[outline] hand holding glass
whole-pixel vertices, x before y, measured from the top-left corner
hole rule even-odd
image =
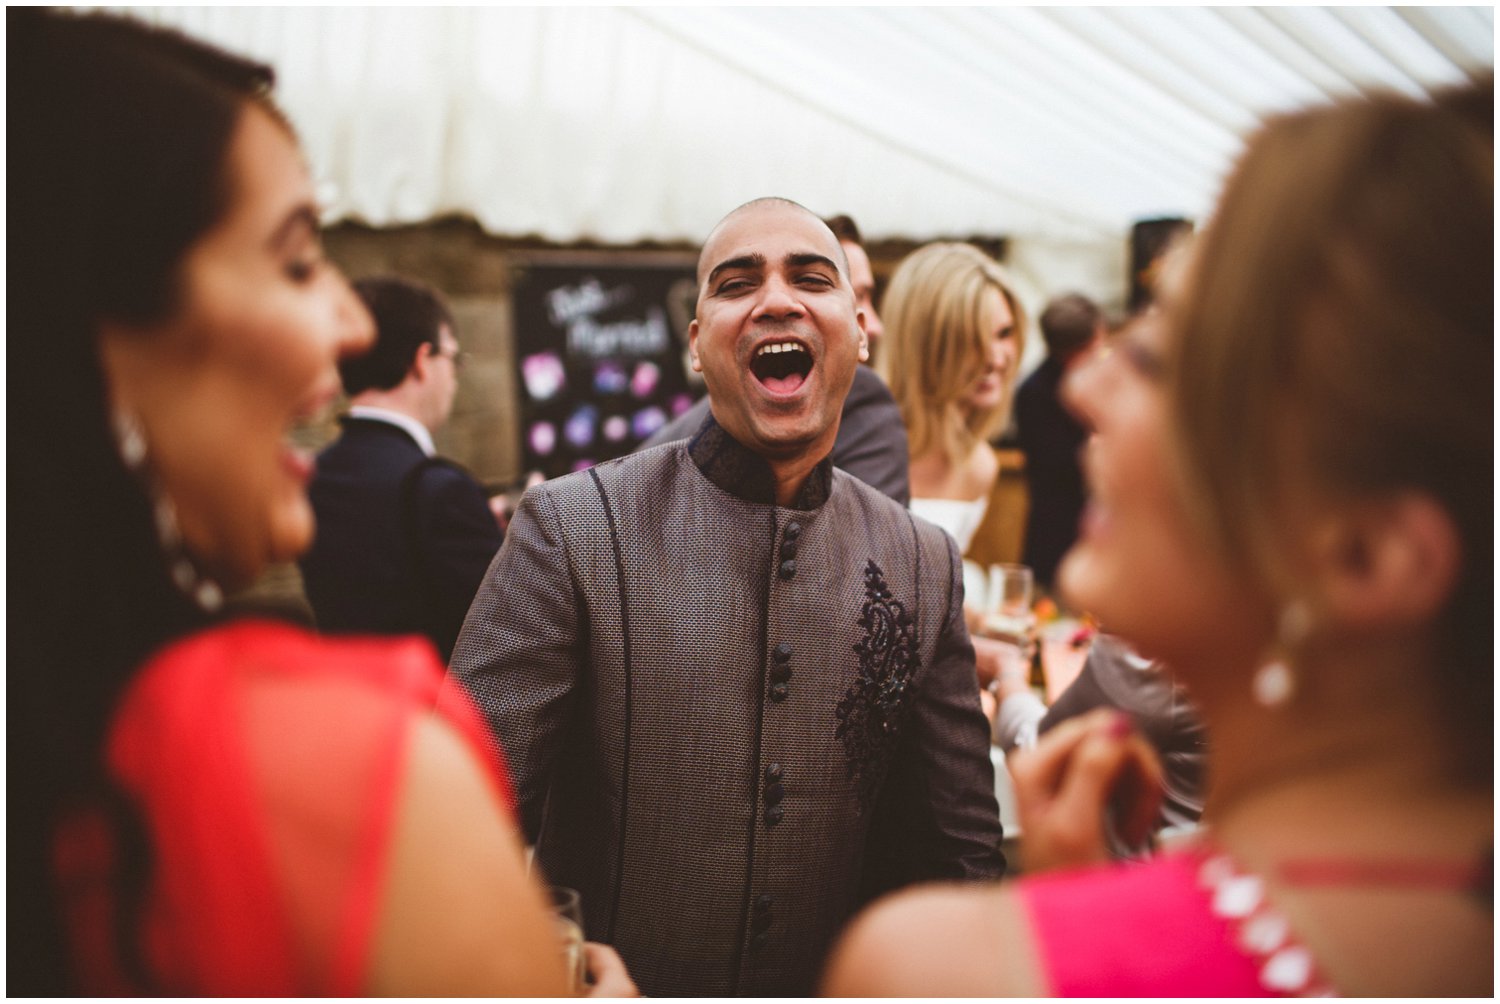
[[[585,988],[585,958],[580,893],[570,888],[553,885],[550,889],[559,936],[562,942],[565,962],[572,992],[579,995]]]
[[[1034,619],[1031,609],[1032,571],[1028,566],[1013,564],[990,565],[987,604],[983,626],[986,635],[1024,647],[1030,645]]]

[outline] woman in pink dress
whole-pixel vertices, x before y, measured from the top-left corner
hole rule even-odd
[[[1424,102],[1385,97],[1275,119],[1251,143],[1205,233],[1162,287],[1160,313],[1138,319],[1071,381],[1071,403],[1092,428],[1085,463],[1092,494],[1079,541],[1061,566],[1062,587],[1074,603],[1171,669],[1201,707],[1211,750],[1204,829],[1142,863],[1075,865],[1103,859],[1105,824],[1133,837],[1150,817],[1150,778],[1128,724],[1107,712],[1066,723],[1014,767],[1028,876],[988,890],[931,887],[885,900],[855,922],[832,959],[826,985],[833,994],[1242,996],[1266,994],[1489,995],[1493,990],[1493,381],[1493,91],[1488,83]]]
[[[423,641],[328,643],[295,628],[253,619],[214,624],[222,592],[303,551],[314,529],[304,490],[312,461],[286,437],[334,402],[337,359],[370,343],[372,322],[320,247],[312,182],[289,126],[269,100],[270,69],[126,20],[11,10],[7,14],[9,113],[9,791],[7,988],[12,994],[549,994],[567,991],[562,949],[541,889],[526,873],[502,763],[489,755],[478,716],[460,696],[437,705],[442,666]],[[613,956],[597,949],[592,960],[604,992],[632,990]]]

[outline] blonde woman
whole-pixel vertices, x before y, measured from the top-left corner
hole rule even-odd
[[[893,275],[884,300],[885,332],[878,370],[892,391],[909,434],[911,510],[952,534],[961,553],[967,553],[984,519],[999,473],[999,462],[988,441],[1004,427],[1011,410],[1018,365],[1024,349],[1025,314],[1001,265],[975,247],[962,243],[931,243],[903,259]],[[1008,645],[975,635],[974,640],[978,677],[984,685],[1025,672]],[[972,632],[979,627],[982,603],[975,603],[983,576],[966,561],[966,619]],[[996,703],[987,689],[981,696],[986,715],[993,720]]]
[[[1004,427],[1010,412],[1018,364],[1024,348],[1024,313],[1002,266],[970,244],[934,243],[908,255],[893,275],[884,301],[885,333],[878,369],[896,398],[910,440],[911,511],[946,529],[966,552],[983,517],[999,472],[998,460],[987,441]]]

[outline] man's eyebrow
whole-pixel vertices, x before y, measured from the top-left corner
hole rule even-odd
[[[765,256],[759,253],[751,253],[723,261],[712,269],[704,283],[710,285],[720,273],[727,270],[752,269],[764,268],[766,261]]]
[[[823,254],[806,253],[795,253],[787,255],[785,260],[788,265],[795,267],[823,264],[837,272],[841,272],[836,262]]]

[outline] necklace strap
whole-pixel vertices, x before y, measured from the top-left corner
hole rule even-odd
[[[1461,862],[1412,859],[1378,859],[1368,860],[1325,858],[1292,859],[1276,865],[1277,878],[1288,885],[1301,887],[1372,886],[1400,888],[1435,889],[1465,892],[1475,896],[1492,909],[1493,903],[1493,843],[1476,862]]]

